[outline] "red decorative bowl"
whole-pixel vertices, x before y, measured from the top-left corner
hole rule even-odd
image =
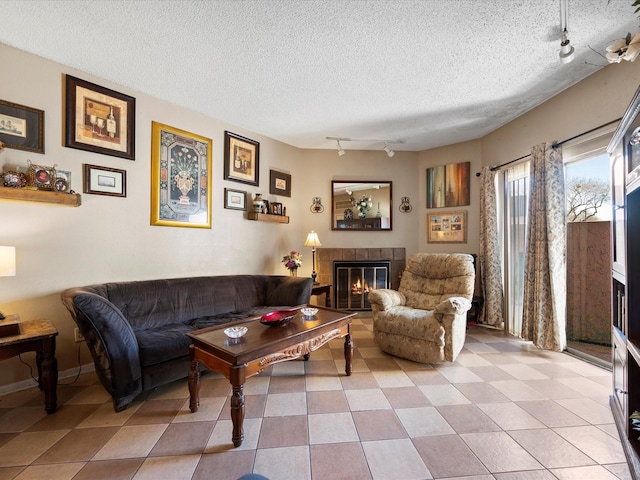
[[[272,312],[266,314],[261,317],[260,322],[265,325],[272,326],[280,326],[288,324],[297,314],[297,310],[281,310]]]

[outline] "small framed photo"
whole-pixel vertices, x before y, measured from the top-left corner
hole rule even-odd
[[[60,170],[56,169],[55,173],[54,190],[60,192],[65,193],[69,193],[71,190],[71,171]]]
[[[259,142],[225,131],[224,162],[224,179],[257,186],[259,185]]]
[[[270,170],[270,194],[280,195],[282,196],[291,197],[291,175],[281,172],[273,170]]]
[[[271,210],[270,202],[267,200],[263,200],[263,212],[267,214],[271,214],[272,213]]]
[[[107,155],[115,156],[135,161],[135,98],[66,74],[65,137],[65,146]]]
[[[118,169],[86,164],[84,164],[84,193],[122,197],[126,197],[126,171]]]
[[[53,190],[54,188],[56,173],[55,164],[53,167],[40,165],[31,164],[29,160],[29,165],[27,177],[28,179],[27,186],[34,187],[39,190]]]
[[[225,198],[224,203],[224,208],[230,209],[241,210],[246,211],[246,200],[247,192],[245,191],[236,190],[225,188],[224,191]]]
[[[44,111],[21,105],[0,100],[0,141],[8,148],[29,151],[35,153],[44,153]]]
[[[428,243],[467,243],[467,211],[451,212],[427,213],[427,239]]]
[[[275,215],[281,215],[283,214],[282,211],[283,208],[282,203],[274,202],[272,202],[271,205],[271,209],[270,213],[274,214]]]

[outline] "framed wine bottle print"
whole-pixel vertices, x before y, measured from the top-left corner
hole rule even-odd
[[[107,155],[119,157],[135,161],[135,98],[66,74],[65,137],[65,146]]]
[[[257,186],[259,185],[259,142],[225,131],[224,162],[224,179]]]

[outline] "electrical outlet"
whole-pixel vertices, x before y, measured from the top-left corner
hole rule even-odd
[[[79,328],[75,328],[74,332],[75,338],[75,342],[77,343],[84,342],[85,340],[84,336],[82,334],[79,330]]]

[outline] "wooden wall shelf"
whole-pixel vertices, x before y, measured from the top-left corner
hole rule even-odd
[[[267,214],[252,212],[248,212],[248,220],[263,221],[279,223],[289,223],[289,217],[280,215]]]
[[[81,205],[81,194],[74,194],[57,192],[40,190],[29,190],[21,188],[0,187],[0,199],[27,201],[49,203],[77,207]]]

